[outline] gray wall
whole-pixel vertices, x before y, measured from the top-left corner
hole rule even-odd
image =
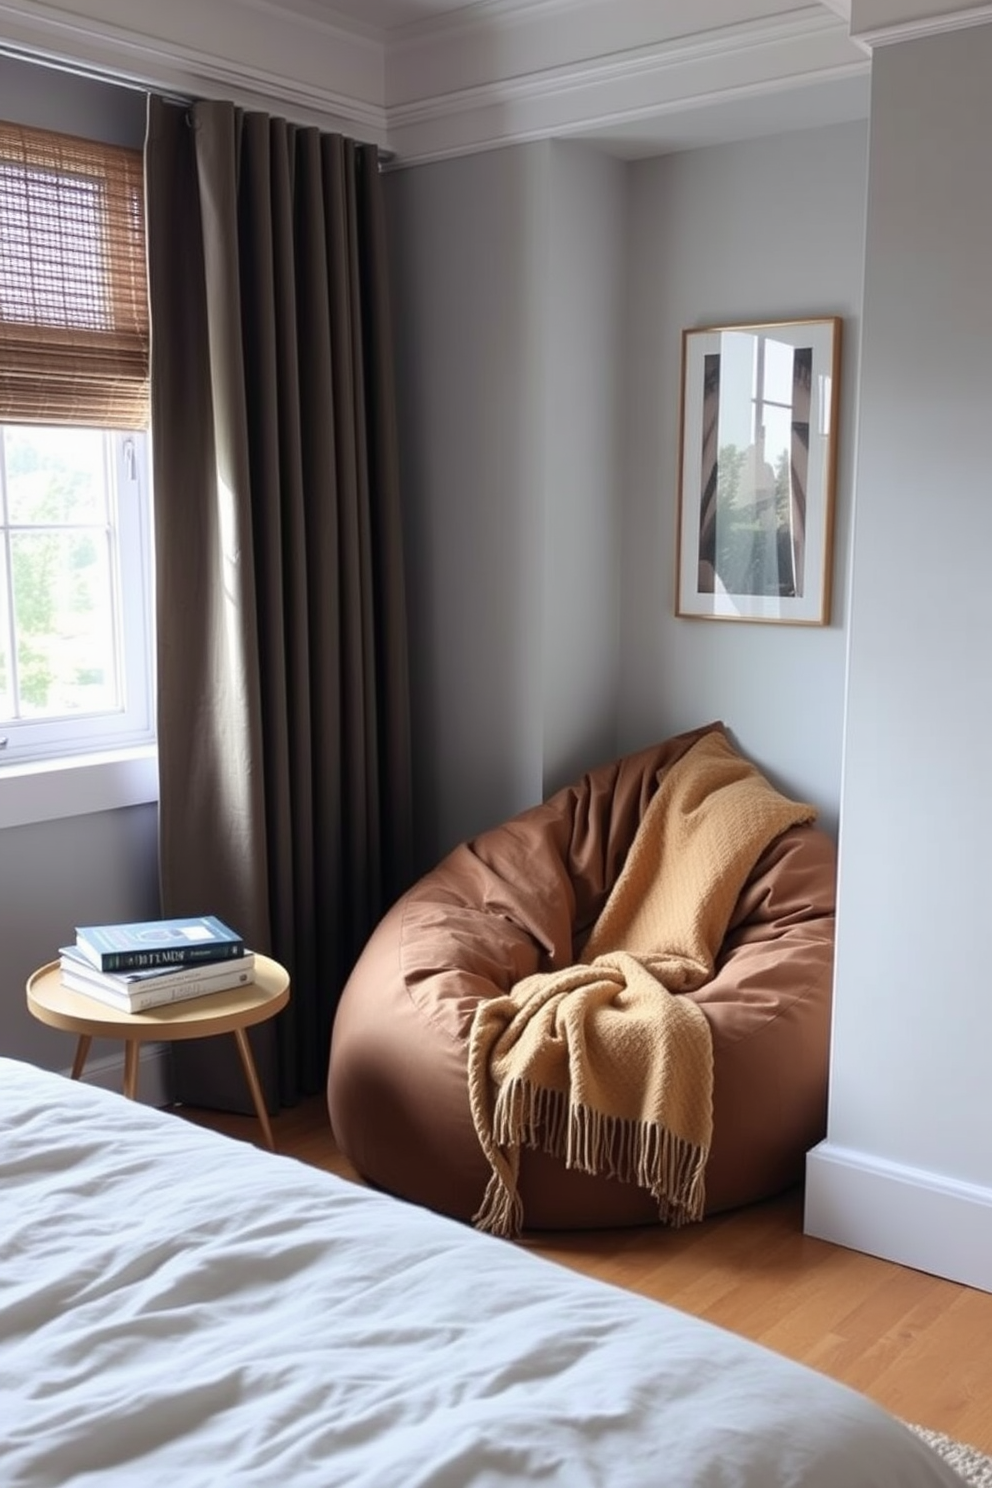
[[[393,175],[386,182],[394,250],[401,465],[410,579],[411,654],[418,846],[424,865],[440,848],[496,819],[506,804],[531,798],[541,787],[533,740],[537,732],[528,665],[538,614],[539,526],[532,499],[537,464],[538,372],[529,341],[537,332],[528,295],[537,268],[532,173],[528,150],[513,148]]]
[[[860,420],[844,775],[834,1035],[828,1141],[810,1162],[809,1223],[814,1232],[992,1290],[992,1088],[988,1070],[992,1009],[987,987],[989,850],[992,822],[988,740],[992,716],[992,629],[988,577],[992,554],[992,477],[989,458],[989,411],[992,406],[992,154],[992,26],[986,25],[883,48],[874,56]]]
[[[624,234],[624,167],[581,147],[541,142],[391,173],[386,182],[394,256],[401,451],[409,558],[418,856],[424,868],[455,843],[540,799],[589,760],[614,754],[619,483],[617,470],[621,275]]]
[[[32,970],[57,956],[60,945],[73,938],[76,924],[115,920],[142,919],[158,914],[156,807],[150,805],[71,816],[58,820],[0,829],[0,1053],[58,1070],[71,1065],[73,1039],[36,1023],[26,1011],[24,983]],[[38,127],[51,128],[140,148],[144,136],[145,101],[140,93],[73,77],[57,69],[41,68],[0,56],[0,93],[4,118]],[[119,1046],[96,1044],[92,1062],[119,1055]]]
[[[543,725],[543,795],[569,783],[592,762],[614,756],[617,746],[616,719],[619,680],[616,663],[620,616],[619,562],[623,490],[621,480],[624,336],[623,310],[626,243],[626,169],[619,163],[576,144],[559,143],[545,150],[550,222],[541,292],[546,305],[544,556],[542,581],[544,654],[538,702]]]
[[[4,120],[34,127],[54,130],[133,148],[140,148],[143,142],[146,113],[146,100],[143,90],[106,83],[82,77],[52,66],[31,63],[0,54],[0,111]]]
[[[502,819],[608,757],[720,716],[783,787],[815,801],[829,830],[836,831],[840,784],[849,551],[867,147],[863,123],[688,153],[628,166],[578,144],[533,144],[394,172],[386,179],[396,260],[395,306],[399,331],[401,437],[411,556],[411,620],[422,866],[462,838]],[[674,553],[681,331],[687,324],[840,314],[845,320],[833,621],[824,629],[692,622],[674,619]]]
[[[150,805],[72,816],[61,820],[0,829],[0,1054],[30,1060],[45,1068],[62,1069],[72,1064],[73,1038],[37,1023],[26,1010],[25,983],[32,970],[57,957],[59,947],[74,939],[76,925],[154,917],[158,912],[156,807]],[[92,1060],[119,1054],[119,1046],[98,1043],[93,1047]]]
[[[741,746],[785,788],[818,806],[823,826],[836,833],[840,786],[848,600],[847,585],[855,440],[867,152],[867,128],[857,123],[683,153],[637,164],[629,171],[630,247],[627,276],[629,336],[622,624],[620,650],[620,740],[625,750],[719,717],[728,724]],[[706,325],[808,317],[837,314],[844,318],[832,620],[826,629],[675,619],[675,549],[682,328]]]

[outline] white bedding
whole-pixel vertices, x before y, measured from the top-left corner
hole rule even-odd
[[[962,1483],[914,1434],[851,1391],[698,1320],[571,1272],[456,1223],[106,1093],[0,1058],[0,1482],[4,1488],[134,1488],[239,1485],[272,1488],[494,1488],[499,1485],[715,1488],[938,1488]]]

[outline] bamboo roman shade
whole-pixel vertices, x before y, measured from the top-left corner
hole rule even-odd
[[[0,422],[132,428],[147,427],[149,338],[142,152],[0,121]]]

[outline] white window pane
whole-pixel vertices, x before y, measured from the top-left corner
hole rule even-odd
[[[106,522],[108,482],[106,464],[106,438],[102,430],[21,426],[7,426],[4,430],[4,449],[8,502],[8,518],[11,524]]]
[[[0,730],[0,767],[154,742],[154,672],[151,513],[147,474],[147,439],[143,433],[0,426]]]
[[[11,542],[15,626],[17,639],[17,689],[20,715],[25,718],[55,718],[76,712],[95,712],[116,709],[119,703],[110,570],[106,540],[102,532],[14,532]]]
[[[7,566],[4,562],[0,567],[0,728],[4,719],[12,717],[14,712],[12,691],[13,681],[10,656],[11,614],[7,583]]]

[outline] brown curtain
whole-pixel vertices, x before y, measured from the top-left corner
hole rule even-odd
[[[408,681],[394,402],[381,190],[375,148],[215,101],[182,107],[151,97],[146,148],[146,200],[151,321],[151,393],[157,596],[161,891],[163,914],[215,912],[290,970],[294,994],[284,1015],[251,1035],[271,1107],[323,1088],[335,1005],[347,973],[380,915],[409,882],[411,858]],[[232,1039],[173,1045],[178,1099],[251,1110]]]

